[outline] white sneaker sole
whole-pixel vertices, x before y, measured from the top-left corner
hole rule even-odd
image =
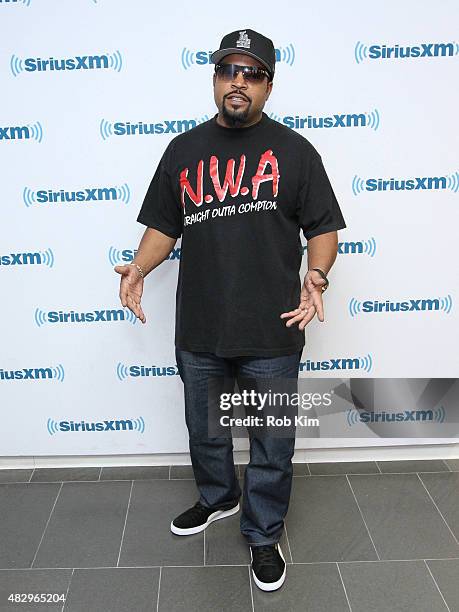
[[[182,528],[176,527],[172,520],[170,527],[171,532],[177,535],[189,535],[197,533],[203,531],[213,522],[220,519],[225,518],[234,514],[238,512],[240,508],[239,503],[236,506],[228,510],[220,510],[216,511],[209,516],[206,522],[201,525],[195,527],[187,528]]]
[[[265,583],[259,580],[255,574],[255,573],[252,567],[252,575],[255,583],[261,590],[266,591],[272,591],[276,590],[281,587],[284,582],[286,577],[286,573],[287,565],[279,543],[277,548],[279,553],[281,557],[284,562],[284,570],[282,576],[275,582]],[[251,561],[253,561],[252,552],[251,548],[249,546],[251,558]]]

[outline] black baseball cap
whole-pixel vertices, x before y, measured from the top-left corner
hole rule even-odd
[[[270,74],[272,80],[275,70],[275,49],[272,40],[257,32],[251,29],[246,29],[233,32],[224,36],[220,44],[220,48],[211,54],[210,59],[211,63],[218,64],[222,58],[227,55],[235,53],[240,54],[245,54],[256,59],[266,67]]]

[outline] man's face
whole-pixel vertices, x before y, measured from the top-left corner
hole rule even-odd
[[[231,81],[224,81],[216,75],[213,76],[214,94],[214,98],[220,114],[228,125],[234,127],[246,124],[250,124],[256,119],[263,108],[272,90],[272,82],[268,83],[268,79],[266,76],[262,81],[255,83],[247,83],[241,73],[237,73],[237,76]],[[220,63],[230,64],[231,63],[246,66],[254,66],[265,67],[257,60],[244,54],[231,54],[224,57]],[[234,98],[236,94],[243,98],[242,101]]]

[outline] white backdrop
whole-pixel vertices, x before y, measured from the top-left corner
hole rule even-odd
[[[339,233],[340,251],[330,275],[331,285],[325,296],[325,324],[315,320],[307,327],[300,376],[457,377],[459,172],[457,119],[459,50],[458,35],[459,4],[453,0],[389,2],[370,5],[362,0],[284,3],[269,1],[232,11],[207,0],[201,3],[106,0],[0,0],[0,85],[1,89],[0,148],[2,222],[0,226],[1,336],[0,387],[1,410],[0,453],[5,456],[123,454],[188,452],[188,444],[183,412],[183,388],[176,367],[173,344],[175,293],[180,254],[180,239],[171,257],[147,278],[143,305],[148,324],[135,323],[118,300],[119,278],[112,266],[132,259],[144,229],[135,219],[157,164],[168,142],[180,131],[214,115],[210,55],[226,32],[250,27],[273,38],[278,58],[274,88],[265,112],[308,137],[321,154],[348,226]],[[369,305],[376,301],[392,305],[415,299],[418,310],[374,312]],[[343,440],[301,440],[297,444],[339,447]],[[339,358],[342,370],[311,372],[311,363],[322,368]],[[99,431],[71,431],[80,423],[101,423]],[[414,440],[376,439],[363,444],[409,444]],[[86,321],[72,321],[72,312]],[[115,422],[111,431],[104,422]]]

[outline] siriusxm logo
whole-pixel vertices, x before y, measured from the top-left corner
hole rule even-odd
[[[192,51],[185,47],[181,51],[181,65],[186,70],[194,66],[210,65],[210,58],[213,51],[198,50]],[[290,66],[294,65],[295,57],[295,50],[294,45],[291,43],[283,47],[275,48],[276,63],[284,63]]]
[[[420,177],[404,179],[398,179],[392,178],[388,179],[380,178],[373,178],[363,179],[355,175],[352,180],[352,192],[356,196],[363,192],[386,191],[400,191],[423,190],[450,190],[457,194],[459,187],[459,172],[454,172],[448,175],[429,177]]]
[[[402,412],[396,412],[392,413],[383,411],[381,412],[373,412],[365,411],[359,412],[354,409],[347,410],[347,420],[349,427],[359,423],[379,423],[402,422],[426,422],[443,423],[445,420],[445,410],[442,405],[440,408],[433,410],[406,410]]]
[[[65,372],[63,366],[60,364],[55,367],[31,368],[24,368],[17,370],[8,370],[0,369],[0,380],[35,380],[52,379],[63,383],[65,376]]]
[[[68,421],[55,421],[49,417],[47,421],[47,430],[50,435],[54,435],[58,433],[75,432],[83,433],[84,432],[103,432],[136,431],[143,434],[145,430],[145,423],[143,417],[141,416],[136,419],[108,420],[93,422],[87,422],[83,420],[76,422],[72,420]]]
[[[6,266],[19,265],[44,265],[50,267],[54,267],[54,256],[53,252],[50,248],[44,251],[33,252],[13,253],[6,255],[0,255],[0,265]]]
[[[138,135],[173,134],[177,134],[188,131],[195,127],[199,124],[209,120],[208,115],[204,115],[201,119],[185,119],[167,120],[157,123],[145,123],[141,121],[136,123],[126,122],[118,122],[112,123],[103,119],[100,121],[99,131],[103,141],[113,136],[133,136]]]
[[[58,323],[87,323],[100,322],[109,323],[121,321],[126,321],[135,324],[137,317],[128,309],[96,310],[84,312],[77,312],[73,310],[69,311],[46,311],[36,308],[34,315],[35,322],[39,328],[47,323],[53,324]]]
[[[353,317],[362,313],[401,312],[426,311],[442,311],[449,315],[452,308],[452,299],[449,294],[445,297],[418,299],[411,299],[403,301],[377,300],[371,300],[361,301],[351,298],[348,306],[350,315]]]
[[[152,366],[135,365],[127,366],[119,361],[116,368],[116,374],[118,379],[122,381],[128,378],[151,377],[173,376],[179,374],[177,366],[166,366],[162,367]]]
[[[376,251],[376,242],[373,236],[370,239],[361,241],[342,241],[338,242],[338,254],[345,255],[364,254],[374,258]],[[307,250],[307,244],[302,246],[303,256]]]
[[[106,70],[110,69],[120,73],[123,66],[123,60],[120,52],[117,50],[113,53],[98,55],[81,55],[57,59],[53,57],[46,59],[29,57],[24,59],[20,58],[13,54],[10,59],[10,70],[15,77],[24,72],[39,72],[62,71],[89,70]]]
[[[321,371],[344,370],[363,370],[367,372],[370,372],[372,368],[372,358],[370,354],[362,357],[329,359],[321,361],[312,361],[308,359],[304,362],[300,362],[299,372]]]
[[[459,45],[457,42],[435,43],[422,43],[413,46],[396,44],[393,46],[373,44],[369,46],[359,41],[355,44],[354,55],[355,61],[359,64],[366,60],[399,59],[424,58],[427,57],[449,57],[459,55]]]
[[[325,116],[317,116],[309,115],[301,118],[299,115],[291,116],[280,116],[274,113],[269,113],[269,117],[292,129],[337,128],[346,128],[367,127],[376,131],[379,127],[380,121],[380,112],[376,109],[370,112],[346,114],[337,114]]]
[[[26,186],[23,191],[23,201],[27,208],[35,204],[57,204],[86,202],[105,201],[117,201],[129,204],[131,195],[129,186],[126,183],[120,186],[87,188],[75,191],[43,189],[34,191]]]
[[[108,257],[109,261],[113,266],[118,265],[123,265],[132,261],[137,253],[137,249],[129,249],[119,250],[112,246],[109,248]],[[180,260],[181,256],[181,247],[177,247],[172,249],[171,253],[168,255],[167,260]]]
[[[43,138],[43,129],[40,122],[35,122],[37,123],[20,126],[0,126],[0,140],[34,140],[41,143]]]

